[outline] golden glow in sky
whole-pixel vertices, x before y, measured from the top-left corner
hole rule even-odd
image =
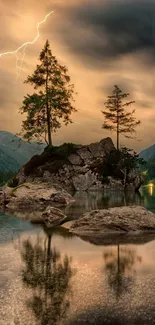
[[[143,9],[145,1],[139,0],[142,4],[133,10],[132,3],[128,4],[129,0],[125,3],[118,0],[119,7],[113,6],[115,1],[89,0],[41,0],[38,4],[38,0],[0,0],[0,11],[1,15],[0,24],[0,129],[9,131],[13,133],[19,133],[23,117],[18,113],[25,95],[33,93],[33,87],[23,83],[27,76],[31,75],[39,62],[38,57],[48,38],[51,47],[52,53],[60,63],[66,66],[77,93],[75,105],[78,111],[73,117],[73,123],[67,127],[62,127],[55,135],[55,144],[70,142],[86,144],[97,141],[109,136],[115,141],[115,135],[102,129],[103,119],[102,112],[107,96],[111,94],[114,84],[118,85],[125,92],[130,93],[130,99],[136,101],[132,108],[136,110],[136,118],[141,120],[141,124],[137,129],[137,140],[121,138],[121,145],[132,148],[138,152],[154,143],[154,133],[155,113],[154,109],[155,69],[155,62],[146,63],[150,49],[150,42],[153,42],[149,30],[150,19],[146,19],[146,8]],[[146,6],[150,13],[154,13],[155,5],[146,0]],[[136,21],[131,30],[131,24],[125,23],[132,19]],[[142,37],[144,27],[146,27],[146,37]],[[19,82],[15,84],[15,70]],[[120,15],[126,15],[124,19],[120,19]],[[147,43],[142,47],[142,41]]]

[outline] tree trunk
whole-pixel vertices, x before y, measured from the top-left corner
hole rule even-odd
[[[51,117],[49,104],[48,97],[48,67],[47,65],[47,69],[46,82],[46,107],[47,123],[47,128],[48,132],[47,130],[48,136],[48,145],[51,146],[52,146],[52,142],[51,129]]]
[[[119,115],[118,111],[119,107],[118,100],[117,101],[117,150],[119,150]]]
[[[51,129],[51,122],[50,124],[51,120],[50,113],[48,102],[48,98],[47,100],[47,122],[48,136],[48,145],[51,146],[52,146],[52,142]]]
[[[117,123],[117,150],[119,150],[119,128]]]

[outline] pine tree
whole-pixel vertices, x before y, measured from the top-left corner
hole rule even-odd
[[[106,111],[102,111],[103,115],[104,115],[105,119],[104,123],[102,127],[107,130],[114,131],[116,132],[117,140],[117,148],[119,151],[120,141],[120,134],[122,134],[126,137],[128,138],[132,138],[134,136],[130,136],[136,133],[135,128],[140,124],[140,120],[136,120],[135,115],[134,117],[135,109],[130,112],[126,112],[126,107],[130,106],[132,104],[136,101],[132,101],[124,103],[123,104],[123,100],[127,98],[130,95],[127,93],[123,93],[121,89],[116,85],[115,85],[111,96],[108,96],[108,99],[105,103],[105,105]]]
[[[29,141],[32,139],[37,139],[39,140],[43,137],[46,142],[50,145],[52,145],[52,133],[57,131],[61,126],[61,120],[66,126],[68,123],[72,123],[71,116],[70,118],[72,112],[76,112],[76,110],[73,106],[74,98],[73,99],[74,89],[74,85],[70,84],[70,78],[68,74],[68,70],[66,66],[61,65],[53,55],[50,48],[49,41],[47,40],[43,49],[40,54],[39,61],[40,59],[40,64],[38,64],[33,74],[26,79],[24,83],[33,85],[35,90],[39,90],[31,95],[24,96],[23,105],[20,109],[20,111],[22,114],[26,113],[26,120],[22,124],[22,131],[23,137]]]

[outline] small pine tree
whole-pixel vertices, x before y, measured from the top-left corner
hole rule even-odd
[[[36,139],[40,140],[42,136],[46,142],[50,145],[52,145],[52,132],[56,132],[61,126],[61,119],[65,125],[72,123],[71,116],[70,118],[71,113],[76,111],[72,104],[74,101],[73,97],[74,91],[74,85],[70,84],[70,78],[68,74],[68,70],[66,66],[59,64],[56,58],[52,53],[50,48],[49,41],[47,40],[43,49],[40,54],[39,61],[40,59],[40,64],[36,68],[33,74],[27,78],[27,79],[24,83],[30,84],[34,86],[34,89],[38,89],[39,92],[29,95],[25,96],[23,101],[23,105],[20,109],[21,114],[25,113],[27,114],[26,119],[22,124],[22,133],[23,137],[29,141],[32,139]]]
[[[117,149],[119,149],[119,142],[120,134],[124,134],[123,135],[128,138],[132,138],[131,137],[130,135],[136,133],[135,128],[140,124],[140,120],[136,120],[135,115],[134,117],[135,109],[130,112],[126,112],[125,108],[136,102],[132,101],[124,103],[122,101],[130,95],[127,93],[123,93],[121,89],[116,85],[115,85],[111,96],[108,96],[108,100],[105,103],[105,105],[106,111],[102,111],[103,115],[104,115],[105,119],[104,123],[102,127],[107,130],[114,131],[116,132],[117,140]]]

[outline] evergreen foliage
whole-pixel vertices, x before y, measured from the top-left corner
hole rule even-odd
[[[124,147],[119,150],[115,150],[113,151],[106,157],[102,171],[103,177],[111,176],[117,178],[123,179],[126,178],[129,173],[134,169],[138,169],[140,165],[144,165],[145,161],[141,158],[139,158],[138,154],[134,151],[125,147]]]
[[[60,64],[52,53],[50,48],[49,41],[47,40],[43,49],[40,54],[39,61],[40,59],[40,64],[38,64],[33,74],[26,79],[25,84],[30,84],[34,86],[34,89],[39,91],[29,95],[25,96],[22,107],[19,109],[22,114],[26,113],[26,118],[22,125],[22,132],[23,138],[29,141],[32,139],[37,139],[39,142],[42,138],[48,145],[52,145],[52,133],[57,131],[61,126],[61,121],[66,125],[72,122],[71,118],[71,114],[77,110],[73,107],[74,97],[73,99],[74,91],[74,85],[70,83],[70,79],[67,67]]]
[[[132,101],[131,101],[124,103],[123,104],[123,100],[127,98],[130,95],[127,93],[123,93],[121,89],[116,85],[115,85],[113,90],[112,95],[110,95],[105,103],[105,110],[102,111],[103,114],[105,119],[104,123],[102,127],[107,130],[114,131],[116,132],[117,138],[117,149],[119,149],[120,143],[119,145],[120,140],[119,139],[121,134],[128,138],[131,138],[131,134],[132,135],[136,133],[135,128],[137,126],[140,124],[140,121],[136,119],[134,115],[135,111],[136,110],[132,110],[132,112],[128,112],[126,111],[126,107],[130,106],[132,104],[136,102]]]

